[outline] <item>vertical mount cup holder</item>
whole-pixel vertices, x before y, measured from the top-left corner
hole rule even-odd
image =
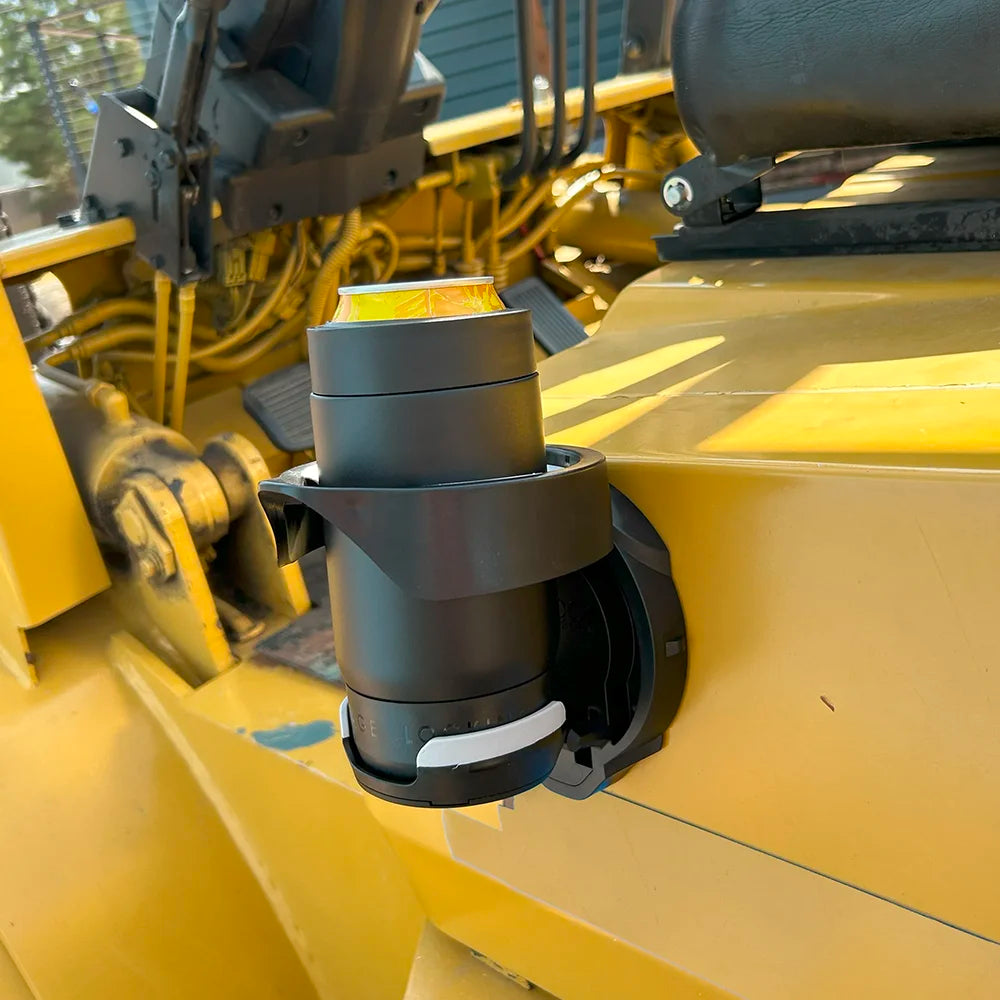
[[[449,807],[496,801],[541,784],[572,798],[585,798],[658,748],[680,702],[686,674],[684,624],[665,545],[637,508],[609,484],[604,456],[591,449],[544,444],[529,313],[497,310],[475,314],[332,323],[309,331],[316,461],[259,484],[259,497],[274,532],[279,562],[286,565],[325,545],[337,652],[347,691],[340,718],[345,751],[360,784],[378,797],[415,806]]]

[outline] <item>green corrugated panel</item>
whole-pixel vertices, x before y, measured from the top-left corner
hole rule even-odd
[[[440,118],[451,118],[503,105],[518,97],[514,0],[442,0],[430,17],[422,33],[420,48],[446,79],[446,97]],[[603,80],[615,76],[619,68],[624,0],[598,0],[598,77]],[[579,5],[577,0],[568,0],[568,80],[571,87],[579,82]]]

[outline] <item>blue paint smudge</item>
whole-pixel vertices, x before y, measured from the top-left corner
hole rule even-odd
[[[287,751],[314,745],[332,737],[335,731],[333,723],[328,720],[317,720],[303,724],[291,723],[269,730],[258,730],[251,733],[252,737],[258,744],[273,749]]]
[[[246,732],[246,728],[241,726],[236,728],[235,732],[240,735],[244,735]]]

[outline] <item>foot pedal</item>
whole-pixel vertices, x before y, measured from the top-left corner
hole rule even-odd
[[[309,400],[311,389],[309,365],[304,362],[268,374],[247,385],[243,392],[243,407],[257,422],[274,445],[286,452],[300,452],[314,449],[314,442]]]
[[[501,299],[509,309],[531,309],[534,338],[549,354],[556,354],[586,340],[587,336],[583,326],[566,309],[556,294],[539,277],[529,277],[510,286],[499,293]]]

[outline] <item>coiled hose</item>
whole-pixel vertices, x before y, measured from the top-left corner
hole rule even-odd
[[[344,217],[339,237],[326,255],[315,277],[307,305],[306,314],[308,325],[315,326],[325,321],[328,317],[324,315],[329,294],[337,279],[339,273],[349,260],[358,243],[361,231],[361,209],[354,209]]]

